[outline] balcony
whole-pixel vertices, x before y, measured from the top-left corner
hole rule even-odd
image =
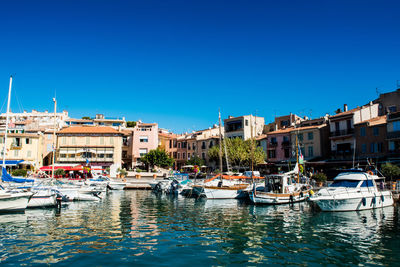
[[[269,142],[268,145],[268,147],[277,147],[278,143],[276,142]]]
[[[331,132],[330,133],[330,137],[338,137],[342,136],[353,135],[354,133],[354,129],[352,128],[344,130],[339,130]]]
[[[113,158],[106,157],[102,158],[91,158],[73,157],[59,157],[58,155],[57,160],[59,162],[74,162],[79,163],[86,162],[86,159],[88,159],[90,163],[99,162],[110,162],[112,163],[114,161]]]
[[[392,132],[388,132],[387,135],[387,139],[396,139],[400,138],[400,131],[394,131]]]
[[[332,150],[331,153],[331,157],[334,159],[351,159],[353,158],[354,150],[352,149],[348,150]]]

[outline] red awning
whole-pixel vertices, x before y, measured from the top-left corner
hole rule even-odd
[[[83,170],[83,166],[82,165],[78,165],[78,166],[73,167],[69,170],[74,171],[82,171]]]
[[[61,169],[65,169],[63,170],[67,171],[71,170],[72,166],[54,166],[54,170]],[[52,171],[52,166],[44,166],[39,169],[42,171]]]

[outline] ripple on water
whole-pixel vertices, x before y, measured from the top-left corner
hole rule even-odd
[[[176,198],[165,196],[158,196],[146,191],[122,191],[109,193],[106,198],[99,202],[76,202],[62,208],[59,213],[51,209],[28,210],[21,214],[8,214],[0,216],[0,264],[5,265],[16,265],[57,264],[62,266],[94,264],[99,266],[140,264],[141,265],[171,265],[182,266],[191,263],[203,265],[256,265],[260,264],[315,265],[321,264],[328,265],[392,265],[397,263],[400,249],[399,207],[380,210],[360,212],[328,213],[315,212],[305,203],[288,206],[253,206],[234,200],[213,200]]]

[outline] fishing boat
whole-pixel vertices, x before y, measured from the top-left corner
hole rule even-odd
[[[293,177],[293,172],[294,171],[282,174],[269,175],[265,177],[265,187],[261,190],[253,190],[249,195],[251,201],[255,204],[268,204],[273,205],[282,204],[286,204],[305,201],[309,196],[311,188],[310,184],[305,184],[297,182],[294,175]]]
[[[323,211],[355,211],[371,209],[381,208],[393,205],[393,197],[391,191],[378,187],[378,182],[383,185],[384,177],[379,177],[371,171],[367,172],[360,170],[346,170],[335,177],[333,182],[329,187],[320,189],[319,191],[310,197],[310,201],[316,204]]]

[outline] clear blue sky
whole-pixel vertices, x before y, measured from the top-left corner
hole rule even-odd
[[[1,104],[6,98],[9,74],[16,75],[11,108],[16,112],[25,109],[52,110],[52,98],[56,90],[60,109],[67,109],[72,117],[93,116],[99,112],[111,117],[125,116],[129,120],[141,120],[147,122],[158,122],[160,127],[180,132],[206,128],[217,122],[220,107],[223,118],[254,113],[271,122],[275,115],[284,115],[290,112],[315,117],[330,113],[345,103],[351,108],[377,98],[376,87],[380,93],[396,90],[396,80],[400,80],[400,5],[398,1],[172,1],[165,0],[155,1],[99,1],[21,1],[15,0],[0,2],[0,64]]]

